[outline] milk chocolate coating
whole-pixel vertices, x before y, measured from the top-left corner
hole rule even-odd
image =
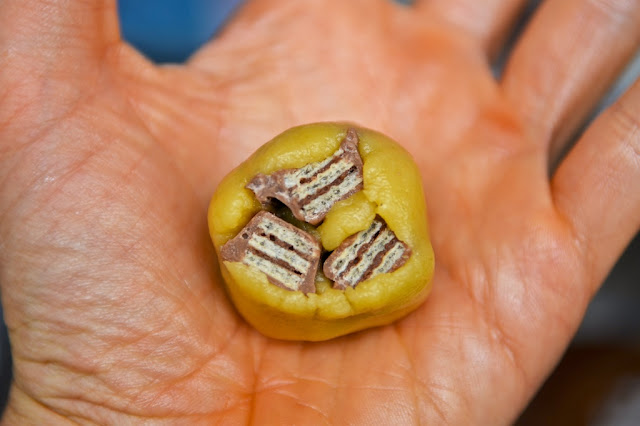
[[[320,242],[309,234],[266,211],[261,211],[253,217],[240,233],[226,243],[221,249],[221,257],[223,261],[240,262],[256,268],[265,274],[270,282],[284,289],[309,293],[315,292],[315,279],[320,257],[321,249]]]
[[[363,281],[382,273],[392,272],[405,264],[411,254],[410,248],[403,242],[398,239],[381,217],[377,216],[369,228],[351,236],[344,241],[340,245],[326,260],[323,267],[324,274],[334,282],[333,288],[344,289],[348,287],[354,287]]]
[[[338,150],[330,157],[320,162],[312,163],[297,169],[289,169],[281,170],[269,175],[257,174],[246,187],[254,192],[258,200],[263,204],[267,204],[274,198],[285,204],[297,219],[304,221],[313,225],[320,223],[334,204],[363,189],[363,163],[357,148],[359,143],[357,132],[353,129],[349,129]]]

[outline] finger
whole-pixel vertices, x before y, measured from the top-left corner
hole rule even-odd
[[[549,149],[551,162],[555,163],[570,138],[598,101],[640,44],[640,2],[625,0],[567,0],[544,2],[516,48],[507,66],[502,84],[506,94],[529,124],[535,137],[543,141]]]
[[[388,33],[391,37],[406,27],[404,19],[394,20],[405,10],[388,0],[312,0],[300,1],[278,0],[246,0],[225,27],[223,32],[214,40],[206,44],[189,59],[189,64],[201,68],[219,68],[227,65],[235,71],[237,64],[225,64],[219,59],[229,52],[238,56],[239,50],[245,58],[269,56],[273,58],[286,49],[289,55],[293,54],[291,49],[302,50],[310,50],[319,45],[329,51],[337,46],[357,40],[367,40],[371,34]]]
[[[570,224],[585,255],[584,260],[589,276],[593,277],[594,287],[600,284],[617,258],[640,227],[640,79],[626,94],[595,121],[561,164],[552,180],[552,191],[557,210]]]
[[[427,17],[433,16],[466,32],[473,38],[478,41],[485,51],[492,56],[498,51],[510,33],[519,15],[527,4],[527,0],[485,0],[481,1],[473,0],[418,0],[415,6],[417,11]]]
[[[62,0],[58,1],[36,0],[2,0],[0,4],[0,48],[6,54],[5,58],[14,62],[27,61],[49,67],[59,66],[70,67],[82,65],[83,61],[93,59],[100,59],[105,49],[117,43],[120,40],[115,0]]]

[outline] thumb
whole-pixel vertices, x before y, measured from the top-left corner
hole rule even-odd
[[[1,0],[0,5],[0,58],[13,65],[29,65],[26,69],[20,66],[21,70],[52,72],[61,67],[76,68],[80,71],[91,62],[99,60],[108,47],[118,43],[120,38],[116,8],[116,0]]]
[[[109,50],[119,51],[120,39],[116,6],[116,0],[0,0],[0,145],[12,144],[14,148],[31,140],[34,133],[34,125],[38,124],[38,129],[57,122],[77,105],[78,100],[89,97],[96,90],[105,59],[118,56],[108,54]],[[7,156],[0,155],[4,161]],[[1,160],[0,168],[4,166]]]

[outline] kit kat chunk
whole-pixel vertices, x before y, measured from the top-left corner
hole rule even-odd
[[[298,169],[289,169],[281,170],[269,175],[259,174],[254,177],[246,187],[253,191],[259,201],[264,204],[268,204],[272,199],[277,199],[286,205],[297,219],[315,225],[321,222],[334,204],[347,198],[363,188],[363,163],[358,151],[358,135],[354,129],[349,129],[338,150],[331,156],[322,161],[308,164]]]
[[[377,216],[370,227],[347,238],[325,261],[323,271],[326,276],[334,282],[333,287],[339,289],[345,289],[349,287],[354,287],[363,281],[374,277],[379,274],[392,272],[405,264],[411,254],[410,248],[403,242],[399,240],[381,217]]]
[[[256,268],[265,274],[270,282],[284,289],[306,293],[315,293],[315,279],[321,252],[320,242],[306,232],[299,229],[270,213],[266,211],[261,211],[253,217],[240,233],[221,247],[221,257],[223,261],[240,262]]]

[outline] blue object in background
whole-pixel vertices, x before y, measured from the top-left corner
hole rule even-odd
[[[118,5],[122,37],[153,61],[160,63],[178,63],[184,61],[215,34],[237,7],[242,4],[244,0],[119,0]]]

